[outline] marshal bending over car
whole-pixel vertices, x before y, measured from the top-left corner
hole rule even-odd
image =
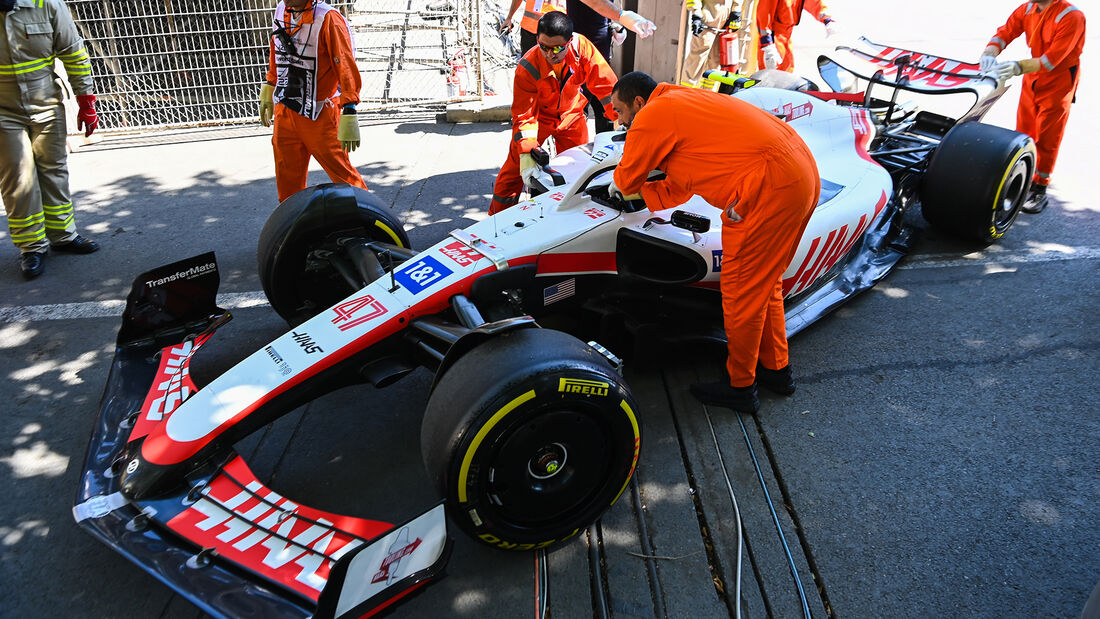
[[[533,198],[416,252],[398,222],[370,193],[344,185],[323,185],[298,193],[279,206],[262,230],[258,251],[260,279],[272,307],[294,327],[201,388],[191,381],[189,366],[196,352],[230,317],[214,303],[219,273],[212,252],[139,275],[128,299],[114,361],[83,469],[73,515],[82,526],[213,616],[364,616],[386,607],[438,576],[450,552],[445,513],[460,529],[485,544],[508,550],[542,549],[563,543],[594,522],[624,493],[640,454],[639,406],[620,373],[620,356],[656,340],[693,341],[722,338],[718,285],[721,246],[715,208],[698,198],[655,216],[641,204],[610,199],[607,188],[626,134],[611,132],[546,162],[532,184]],[[818,65],[831,93],[752,87],[732,94],[786,119],[815,154],[822,182],[821,198],[784,280],[789,331],[796,332],[888,274],[912,241],[917,205],[932,224],[961,237],[988,244],[1009,229],[1028,190],[1035,165],[1035,147],[1025,135],[977,122],[1004,89],[976,65],[863,42],[843,64],[823,56]],[[443,501],[401,525],[337,515],[295,503],[263,485],[234,450],[234,443],[333,388],[365,382],[384,388],[420,366],[434,370],[435,379],[422,423],[422,459]],[[971,105],[956,119],[912,107],[908,95],[966,95]]]

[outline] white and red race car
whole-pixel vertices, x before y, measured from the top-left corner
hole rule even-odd
[[[194,384],[188,370],[195,353],[230,316],[214,304],[219,275],[212,252],[139,275],[129,297],[113,366],[85,461],[73,516],[84,528],[214,616],[365,616],[388,607],[438,575],[448,556],[447,518],[472,537],[505,550],[549,548],[571,538],[600,517],[627,489],[642,443],[637,403],[619,370],[619,357],[637,342],[719,340],[722,336],[718,285],[721,243],[715,208],[699,198],[655,215],[641,205],[609,199],[606,188],[628,135],[612,131],[545,163],[530,200],[450,235],[424,251],[413,251],[399,221],[366,191],[343,185],[321,185],[292,196],[272,214],[259,240],[259,272],[269,302],[292,328],[204,386]],[[985,244],[1005,233],[1026,196],[1035,164],[1035,146],[1025,135],[977,122],[1004,88],[970,64],[864,42],[842,63],[823,57],[818,65],[831,93],[754,86],[731,94],[784,118],[809,143],[823,179],[821,199],[784,279],[789,332],[796,332],[885,276],[907,252],[919,205],[928,221],[950,232]],[[301,505],[263,485],[233,448],[233,444],[302,404],[340,386],[366,382],[382,388],[419,367],[433,369],[436,378],[422,424],[422,459],[443,500],[402,525],[340,515]],[[906,98],[954,93],[972,98],[964,114],[954,118],[914,108]]]

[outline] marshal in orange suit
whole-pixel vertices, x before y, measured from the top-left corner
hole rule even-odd
[[[803,11],[811,14],[816,19],[825,25],[827,36],[832,36],[835,31],[835,22],[823,0],[759,0],[756,10],[756,24],[759,34],[758,66],[764,68],[794,71],[794,61],[792,43],[793,28],[800,23]]]
[[[366,185],[356,169],[351,165],[348,153],[358,147],[360,140],[355,107],[360,99],[361,79],[354,57],[351,34],[347,21],[336,9],[319,0],[282,0],[276,8],[271,40],[268,71],[259,95],[261,122],[268,127],[274,121],[273,144],[277,187],[280,202],[306,187],[309,160],[312,155],[334,182],[343,182],[367,189]]]
[[[1046,188],[1049,184],[1080,77],[1080,59],[1085,39],[1086,17],[1077,7],[1063,0],[1038,0],[1020,5],[997,31],[984,50],[981,61],[983,70],[995,69],[1001,81],[1016,75],[1024,75],[1017,113],[1017,130],[1030,136],[1036,141],[1038,156],[1037,168],[1031,193],[1023,208],[1024,212],[1039,213],[1047,204]],[[995,58],[1020,34],[1024,35],[1032,57],[1024,60],[996,63]]]
[[[781,277],[792,258],[820,194],[820,181],[815,160],[801,137],[782,120],[741,100],[704,90],[657,83],[643,72],[624,74],[614,89],[611,100],[623,124],[629,125],[621,161],[615,171],[611,192],[630,198],[640,193],[649,209],[655,211],[681,205],[695,194],[721,209],[723,255],[720,278],[724,323],[728,344],[728,381],[692,385],[692,393],[703,402],[749,413],[758,411],[757,383],[784,396],[795,391],[788,356]],[[665,179],[647,182],[648,173],[656,168],[665,172]]]
[[[596,47],[584,36],[573,32],[573,21],[564,13],[554,11],[546,14],[539,20],[537,45],[521,57],[515,72],[512,107],[512,133],[508,156],[495,181],[489,213],[494,214],[516,204],[524,185],[523,175],[534,168],[534,161],[529,152],[553,136],[558,153],[587,142],[589,137],[585,107],[589,104],[580,87],[585,86],[604,106],[605,117],[613,122],[616,118],[610,102],[611,90],[616,80],[615,74]]]

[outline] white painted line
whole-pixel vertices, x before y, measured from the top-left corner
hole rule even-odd
[[[0,307],[0,324],[15,322],[32,322],[48,320],[80,319],[110,317],[120,317],[125,309],[125,300],[109,300],[105,301],[57,304],[17,307]],[[217,296],[217,304],[224,309],[237,309],[268,306],[268,302],[263,292],[223,293]]]
[[[948,268],[977,266],[990,267],[1059,261],[1087,260],[1100,258],[1100,247],[1065,247],[1055,250],[1038,251],[1034,250],[981,251],[961,256],[954,254],[928,254],[911,256],[896,268],[900,270],[909,269]],[[120,317],[125,307],[125,300],[109,300],[105,301],[17,307],[0,307],[0,324],[15,322],[113,317]],[[217,295],[217,304],[227,310],[268,306],[268,302],[263,292],[226,293]]]
[[[1060,247],[1053,250],[1034,250],[980,251],[960,256],[956,254],[930,254],[910,256],[896,268],[903,269],[949,268],[971,266],[996,266],[1093,259],[1100,257],[1100,247]]]

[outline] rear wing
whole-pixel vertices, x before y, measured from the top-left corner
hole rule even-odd
[[[212,252],[158,268],[138,276],[129,295],[114,358],[83,465],[72,516],[80,526],[207,613],[217,617],[248,615],[267,617],[370,617],[441,576],[451,549],[442,502],[400,525],[331,513],[296,503],[265,486],[230,447],[186,476],[185,481],[166,494],[136,500],[120,491],[120,474],[127,468],[126,448],[172,415],[179,405],[197,391],[188,369],[194,354],[230,316],[216,305],[218,268]]]
[[[982,73],[978,64],[955,60],[898,47],[882,45],[860,36],[855,46],[838,46],[835,51],[848,53],[841,59],[823,55],[818,58],[819,73],[826,83],[836,92],[852,92],[852,76],[867,81],[866,100],[871,101],[874,87],[886,87],[895,90],[895,98],[897,90],[933,95],[965,93],[973,96],[974,102],[968,110],[956,122],[976,121],[981,119],[1006,90],[995,77]]]

